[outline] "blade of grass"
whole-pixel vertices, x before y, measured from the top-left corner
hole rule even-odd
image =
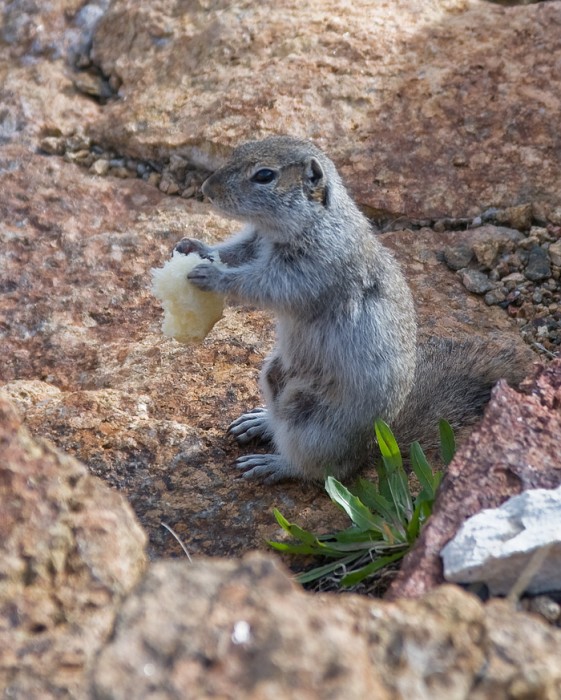
[[[325,486],[327,492],[333,501],[342,507],[355,525],[361,530],[375,530],[383,534],[383,520],[379,516],[373,515],[367,507],[343,485],[333,477],[329,476],[326,481]]]
[[[407,522],[411,516],[413,510],[413,506],[408,484],[407,477],[403,468],[403,462],[399,448],[391,430],[387,424],[380,420],[375,420],[375,427],[376,436],[380,449],[386,473],[379,471],[380,487],[380,492],[385,496],[389,490],[399,521],[403,523]],[[387,489],[383,482],[385,477],[387,481]]]
[[[295,524],[290,523],[280,512],[276,507],[273,511],[275,518],[282,529],[295,538],[306,544],[310,545],[317,542],[316,536]]]
[[[432,470],[420,445],[418,442],[413,442],[411,446],[410,454],[411,460],[411,466],[421,485],[428,497],[434,497],[435,489],[435,481],[433,475]]]
[[[372,511],[379,513],[385,519],[390,522],[396,521],[396,514],[393,508],[393,504],[378,491],[374,483],[363,478],[359,478],[353,488],[354,494]]]
[[[414,510],[410,521],[407,528],[407,534],[408,540],[411,544],[417,539],[424,524],[431,513],[432,509],[432,499],[423,498],[421,494],[420,494],[416,501]]]
[[[279,542],[271,540],[267,540],[267,544],[276,550],[280,552],[292,554],[309,555],[323,556],[327,553],[318,546],[318,547],[305,544]]]
[[[449,423],[444,420],[440,420],[439,424],[440,442],[440,449],[441,457],[445,465],[448,466],[453,459],[456,449],[455,438],[453,430]]]
[[[402,460],[400,451],[394,436],[390,428],[384,421],[377,419],[375,422],[375,431],[377,440],[382,456],[387,467],[394,468],[402,467]]]
[[[354,542],[358,543],[367,542],[379,542],[382,538],[382,534],[375,530],[371,530],[361,531],[354,525],[347,529],[327,535],[322,535],[318,536],[318,541],[334,540],[341,543],[350,543]]]

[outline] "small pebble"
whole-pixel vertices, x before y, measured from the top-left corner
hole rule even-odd
[[[491,240],[479,242],[473,245],[473,251],[480,265],[488,269],[490,269],[499,252],[499,242],[496,240],[491,239]]]
[[[548,253],[540,246],[537,245],[530,249],[527,266],[524,273],[527,278],[534,281],[544,280],[550,276],[551,270]]]
[[[454,246],[447,247],[444,251],[444,259],[449,268],[456,271],[467,267],[473,258],[473,252],[472,248],[466,245],[460,245]]]
[[[458,272],[464,285],[468,291],[478,294],[483,294],[492,289],[494,285],[486,274],[478,270],[466,268]]]
[[[90,171],[99,176],[104,176],[108,174],[109,168],[109,162],[104,159],[98,159],[90,166]]]
[[[549,245],[548,251],[549,257],[552,265],[557,266],[561,266],[561,239]]]
[[[64,154],[66,149],[65,139],[61,137],[48,136],[43,138],[40,142],[40,148],[45,152],[51,155],[56,155],[60,156]]]
[[[525,606],[528,610],[539,614],[549,622],[552,623],[558,622],[561,618],[561,605],[547,595],[539,595],[527,600]]]
[[[495,289],[490,291],[485,294],[484,299],[485,303],[490,306],[498,304],[506,300],[506,294],[500,289]]]

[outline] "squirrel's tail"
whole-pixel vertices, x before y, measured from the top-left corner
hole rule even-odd
[[[531,350],[526,354],[510,345],[496,345],[482,338],[456,340],[445,338],[430,338],[419,342],[414,384],[403,408],[391,426],[400,447],[406,451],[414,440],[418,440],[423,448],[430,449],[439,445],[438,424],[441,419],[447,420],[455,429],[472,424],[481,416],[490,396],[491,390],[499,379],[505,379],[513,386],[518,385],[527,374],[530,364]]]

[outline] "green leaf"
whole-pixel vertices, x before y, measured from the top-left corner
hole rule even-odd
[[[382,457],[376,464],[376,469],[378,477],[378,491],[383,498],[390,504],[390,507],[395,516],[397,517],[388,480],[388,471]]]
[[[390,522],[396,518],[396,514],[392,502],[385,498],[377,489],[374,483],[363,478],[359,478],[353,488],[354,493],[371,511],[376,512]]]
[[[371,562],[358,570],[346,575],[341,581],[341,586],[349,587],[357,584],[369,576],[375,573],[386,566],[402,558],[407,553],[408,549],[404,547],[404,549],[391,555],[376,558]]]
[[[383,520],[378,516],[373,515],[367,507],[343,485],[333,477],[329,476],[326,481],[325,486],[327,492],[333,501],[342,507],[355,525],[361,530],[376,530],[383,533]]]
[[[320,536],[317,538],[321,541],[328,539],[334,540],[340,543],[355,543],[360,544],[366,542],[379,542],[382,538],[382,534],[377,530],[361,530],[354,525],[347,529],[334,533],[328,536]]]
[[[375,429],[377,441],[386,467],[393,468],[397,468],[402,467],[402,460],[400,451],[394,436],[390,428],[384,421],[377,419],[375,422]]]
[[[404,470],[400,451],[394,436],[389,427],[384,421],[376,420],[375,425],[376,435],[385,468],[378,471],[380,483],[379,489],[385,498],[388,490],[394,505],[396,513],[400,522],[405,523],[410,519],[413,510],[413,506],[407,478]]]
[[[324,555],[325,553],[319,546],[315,547],[311,545],[303,544],[279,542],[270,540],[267,540],[267,544],[276,550],[284,553],[308,555]]]
[[[404,471],[400,469],[389,475],[388,481],[393,500],[400,520],[404,523],[408,522],[412,514],[413,509],[413,505],[408,482],[407,477]]]
[[[395,539],[404,541],[406,538],[406,534],[403,523],[400,519],[399,515],[391,498],[391,489],[386,481],[387,490],[390,500],[379,492],[376,484],[365,479],[359,478],[353,489],[355,493],[371,511],[378,513],[385,520],[388,525],[394,532]]]
[[[448,466],[453,459],[456,449],[455,439],[453,430],[450,424],[444,420],[440,420],[439,424],[440,442],[440,449],[441,457],[445,465]]]
[[[317,542],[317,538],[311,533],[290,522],[282,515],[278,509],[274,509],[273,512],[278,524],[288,533],[295,538],[298,539],[305,544],[311,545]]]
[[[411,446],[410,457],[411,455],[411,466],[420,483],[422,488],[430,498],[434,497],[435,490],[435,480],[433,476],[432,470],[427,460],[425,455],[418,442],[414,442]]]
[[[407,529],[407,535],[409,543],[414,543],[418,537],[423,526],[432,511],[432,499],[421,498],[421,493],[416,502],[415,507]]]

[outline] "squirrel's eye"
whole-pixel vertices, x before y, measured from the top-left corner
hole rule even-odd
[[[266,168],[262,168],[257,171],[251,176],[250,181],[261,184],[269,184],[275,179],[276,175],[276,171]]]

